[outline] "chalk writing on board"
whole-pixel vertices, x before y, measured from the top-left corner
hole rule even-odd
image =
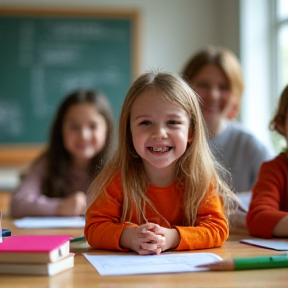
[[[3,100],[0,100],[0,128],[2,131],[6,131],[10,133],[15,136],[20,135],[23,129],[22,125],[23,121],[22,109],[21,108],[18,104],[12,101],[11,102]],[[0,144],[1,142],[1,134],[0,132]]]
[[[55,111],[59,104],[66,95],[76,89],[83,88],[96,89],[102,91],[110,100],[116,122],[120,114],[122,103],[131,83],[133,74],[133,63],[132,58],[134,54],[133,48],[132,21],[129,17],[104,17],[59,15],[49,16],[29,16],[20,14],[16,16],[0,15],[0,65],[7,69],[0,69],[0,113],[5,116],[0,116],[0,144],[7,143],[42,143],[48,140],[49,130]],[[6,128],[8,122],[10,127]]]

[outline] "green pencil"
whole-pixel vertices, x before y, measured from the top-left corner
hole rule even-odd
[[[82,237],[76,237],[70,240],[70,243],[84,241],[86,240],[85,236],[80,236]]]
[[[198,268],[208,268],[211,270],[219,271],[240,270],[261,269],[276,268],[281,268],[288,267],[288,254],[283,254],[281,255],[267,256],[263,256],[244,258],[237,258],[227,259],[222,261],[204,264],[196,266]]]

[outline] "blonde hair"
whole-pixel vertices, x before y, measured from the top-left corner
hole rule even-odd
[[[224,74],[228,80],[230,85],[230,89],[235,98],[239,103],[244,89],[244,83],[242,74],[242,70],[239,62],[235,54],[231,51],[221,47],[209,46],[204,49],[197,52],[187,63],[182,72],[183,77],[186,81],[191,82],[193,78],[197,75],[202,68],[207,65],[212,64],[218,67]]]
[[[287,121],[288,113],[288,85],[287,85],[282,92],[279,99],[278,106],[278,107],[274,116],[270,122],[270,123],[269,127],[271,131],[276,131],[280,134],[286,137],[281,129],[279,129],[279,124],[285,124],[285,121]]]
[[[141,157],[138,158],[133,146],[130,125],[130,114],[132,105],[137,97],[151,91],[156,91],[159,96],[183,108],[191,117],[191,126],[193,133],[193,139],[191,144],[180,158],[176,161],[176,174],[177,184],[185,186],[182,197],[185,220],[183,224],[191,226],[195,224],[198,209],[200,205],[207,195],[208,189],[212,186],[222,197],[225,210],[228,213],[230,205],[236,198],[235,194],[231,191],[225,183],[220,180],[217,171],[220,166],[214,159],[208,145],[206,131],[204,127],[201,111],[198,103],[198,99],[196,94],[184,80],[177,76],[166,72],[150,72],[141,75],[132,85],[125,98],[120,117],[118,146],[114,155],[99,175],[93,182],[88,192],[88,204],[95,200],[103,193],[105,193],[105,188],[118,170],[122,178],[123,198],[123,202],[121,220],[122,222],[131,220],[132,208],[136,208],[139,219],[144,215],[145,207],[146,203],[152,204],[146,196],[146,192],[148,184],[146,179]]]

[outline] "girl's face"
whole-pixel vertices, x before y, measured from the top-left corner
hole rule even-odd
[[[150,92],[152,93],[139,95],[135,100],[131,108],[130,124],[133,144],[136,151],[143,161],[145,170],[148,177],[156,174],[160,172],[160,170],[172,174],[174,173],[175,161],[185,153],[188,142],[192,136],[190,132],[190,117],[186,111],[180,107],[166,100],[157,92]]]
[[[94,105],[89,103],[84,103],[82,104],[77,104],[73,105],[68,109],[66,114],[63,120],[63,136],[64,146],[71,156],[75,164],[82,165],[88,164],[90,159],[92,158],[101,151],[105,144],[107,132],[107,125],[105,119],[102,115],[98,113]]]
[[[220,126],[222,119],[227,117],[233,107],[234,102],[231,91],[229,82],[227,78],[221,70],[217,66],[212,64],[207,65],[203,66],[195,77],[191,79],[191,83],[196,93],[200,96],[201,100],[201,108],[203,116],[208,127],[215,127]]]

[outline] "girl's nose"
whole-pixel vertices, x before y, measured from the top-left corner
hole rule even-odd
[[[211,86],[209,89],[207,94],[208,94],[211,99],[218,99],[220,97],[221,93],[220,89],[218,88],[220,87],[215,86]]]
[[[167,138],[167,133],[165,128],[163,127],[155,127],[155,128],[152,134],[152,138],[155,140],[166,138]]]
[[[90,138],[90,132],[88,128],[82,128],[81,131],[81,135],[82,139],[85,139],[86,140]]]

